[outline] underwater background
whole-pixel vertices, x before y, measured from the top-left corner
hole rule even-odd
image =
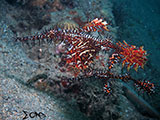
[[[36,120],[40,119],[47,120],[156,120],[160,119],[160,70],[159,66],[160,62],[160,0],[74,0],[1,0],[0,3],[0,83],[0,120],[23,120],[21,119]],[[97,18],[100,18],[109,23],[108,28],[110,31],[105,31],[99,34],[97,31],[93,32],[92,31],[87,34],[99,39],[111,39],[113,43],[122,42],[122,44],[124,39],[129,45],[134,45],[138,47],[143,46],[147,53],[147,61],[143,69],[139,67],[137,73],[132,67],[129,71],[120,64],[116,64],[112,71],[116,75],[128,73],[132,77],[137,80],[148,80],[155,85],[154,94],[147,94],[141,87],[139,91],[132,81],[126,82],[122,80],[115,79],[114,77],[108,79],[111,86],[111,94],[104,92],[104,85],[106,81],[94,76],[87,78],[82,73],[77,70],[71,70],[74,74],[69,74],[65,69],[61,69],[64,64],[61,60],[63,55],[63,42],[59,40],[58,34],[54,44],[49,41],[34,44],[25,42],[38,35],[44,35],[48,33],[44,32],[55,27],[62,29],[69,29],[74,30],[83,26],[87,23]],[[112,51],[107,52],[102,52],[99,56],[104,56],[104,64],[107,64],[109,56],[111,55]],[[95,66],[96,70],[102,69],[105,70],[97,60]],[[22,38],[18,41],[16,39],[18,38]],[[83,76],[76,77],[80,74]]]

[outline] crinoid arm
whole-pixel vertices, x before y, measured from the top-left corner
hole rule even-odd
[[[147,94],[151,94],[155,93],[155,85],[148,80],[137,80],[133,78],[128,74],[122,76],[118,75],[117,78],[120,79],[125,82],[133,81],[136,88],[140,91],[146,92]]]
[[[155,92],[155,85],[152,83],[146,80],[142,81],[138,80],[136,81],[135,82],[135,86],[139,89],[137,90],[148,92],[146,93],[151,94]]]
[[[51,33],[50,31],[44,31],[46,32],[41,32],[43,33],[39,34],[33,36],[19,37],[16,38],[16,41],[22,41],[20,42],[31,41],[43,39],[48,39],[50,37]]]
[[[138,67],[144,68],[144,64],[146,63],[147,59],[147,53],[143,48],[143,46],[139,47],[139,48],[133,45],[128,45],[127,42],[123,41],[123,43],[119,42],[118,41],[117,46],[120,48],[119,53],[120,57],[121,55],[122,62],[122,66],[127,65],[127,70],[129,71],[132,66],[135,70],[136,72],[138,69]]]
[[[104,86],[104,88],[103,88],[105,93],[107,94],[111,94],[112,90],[110,85],[108,81]]]
[[[82,29],[87,32],[94,31],[98,31],[99,32],[103,30],[109,31],[108,27],[106,26],[109,25],[107,22],[102,20],[103,19],[95,18],[95,19],[88,23],[84,26],[83,27]]]
[[[146,92],[147,94],[151,94],[155,93],[155,85],[147,80],[145,80],[141,81],[143,80],[137,80],[133,78],[128,74],[127,73],[122,75],[115,75],[109,71],[104,71],[106,72],[98,72],[96,73],[96,77],[98,77],[100,79],[104,80],[108,83],[108,81],[110,78],[113,79],[117,79],[121,80],[126,83],[127,82],[133,81],[133,84],[134,82],[136,88],[140,91]],[[111,88],[109,84],[106,84],[105,83],[104,91],[108,93],[111,93]]]

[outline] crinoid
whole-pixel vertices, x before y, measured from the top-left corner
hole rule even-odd
[[[131,45],[131,46],[124,42],[124,44],[120,43],[120,42],[116,44],[112,43],[112,39],[110,37],[105,39],[102,39],[94,37],[89,33],[95,31],[99,32],[103,30],[108,31],[109,31],[107,22],[97,18],[90,22],[89,22],[84,26],[80,27],[75,23],[71,21],[63,21],[59,22],[52,28],[38,35],[34,36],[21,38],[17,38],[17,40],[22,42],[29,41],[48,41],[52,42],[56,49],[57,53],[59,56],[59,62],[52,63],[51,64],[50,62],[51,66],[55,65],[54,67],[59,69],[61,73],[71,73],[72,77],[77,78],[81,75],[88,77],[93,76],[106,81],[111,78],[114,79],[120,79],[126,82],[127,81],[131,80],[139,86],[141,86],[140,88],[147,92],[153,91],[155,85],[151,85],[147,83],[142,84],[138,82],[130,76],[128,75],[117,75],[116,73],[112,73],[111,69],[114,68],[114,64],[116,63],[120,63],[122,60],[122,65],[127,64],[128,64],[127,69],[129,70],[132,65],[137,72],[138,66],[143,67],[147,59],[146,56],[146,52],[143,48],[143,47],[138,48],[138,47]],[[107,53],[112,55],[109,59],[107,56],[108,62],[105,62],[99,59],[103,56],[105,59]],[[101,70],[95,66],[99,63],[94,61],[98,59],[101,64],[99,64],[99,66],[103,66],[103,72],[98,72]],[[105,86],[105,92],[106,90],[108,94],[110,91],[106,89],[112,87],[107,84]],[[104,56],[102,55],[98,55],[102,52],[104,52]],[[110,49],[114,51],[114,53],[111,53]],[[50,51],[54,53],[56,52],[54,51]]]
[[[143,48],[143,46],[142,46],[138,48],[136,46],[132,45],[131,46],[129,45],[124,41],[123,40],[124,44],[123,44],[120,42],[116,44],[121,48],[121,52],[119,53],[122,59],[123,59],[122,66],[125,66],[123,65],[128,64],[127,69],[128,71],[132,65],[133,67],[137,72],[139,66],[142,68],[144,68],[144,64],[146,63],[147,59],[147,53]]]

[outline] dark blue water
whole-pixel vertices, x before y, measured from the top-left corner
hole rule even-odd
[[[113,0],[114,2],[114,10],[113,12],[115,16],[117,26],[119,26],[118,34],[119,40],[125,40],[129,43],[138,46],[144,46],[144,49],[147,50],[148,55],[149,53],[148,60],[148,61],[144,69],[144,71],[138,71],[139,78],[140,77],[144,76],[143,77],[147,79],[149,79],[153,82],[154,82],[157,87],[157,97],[147,101],[153,101],[155,104],[156,102],[155,106],[160,112],[160,97],[159,93],[160,79],[160,32],[160,0]]]
[[[144,49],[146,49],[150,55],[149,61],[151,61],[152,66],[160,70],[157,66],[158,64],[159,66],[160,56],[160,1],[158,0],[131,0],[133,1],[126,0],[122,0],[118,1],[114,0],[115,1],[115,5],[116,13],[115,15],[118,26],[120,26],[119,33],[121,39],[124,39],[128,41],[129,43],[138,45],[139,46],[144,46]]]

